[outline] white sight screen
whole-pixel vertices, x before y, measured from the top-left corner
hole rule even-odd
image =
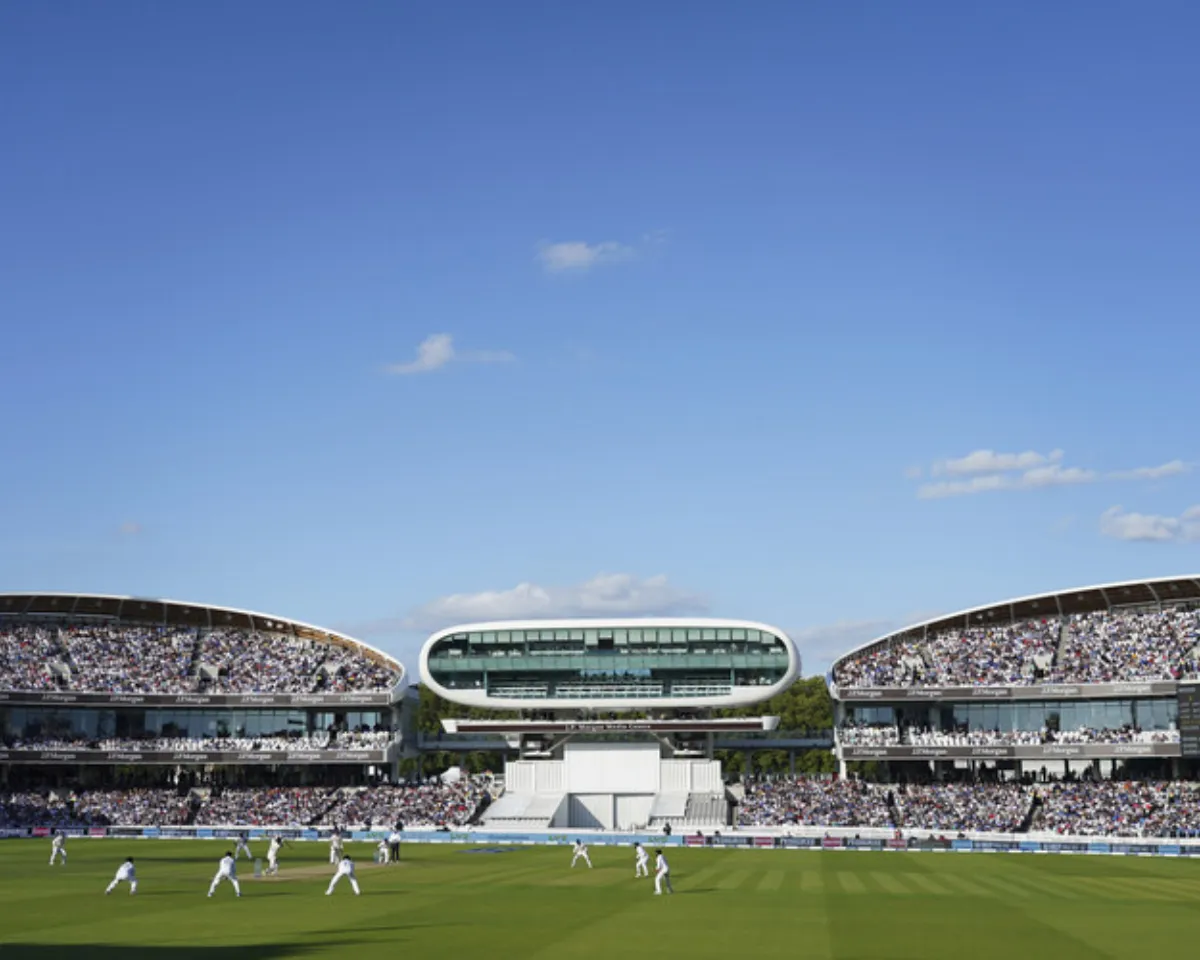
[[[654,793],[658,792],[660,748],[657,743],[618,744],[614,743],[568,743],[564,749],[567,774],[567,788],[570,793]]]

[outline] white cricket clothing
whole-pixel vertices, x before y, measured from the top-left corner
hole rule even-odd
[[[655,894],[661,894],[664,883],[668,893],[673,893],[673,889],[671,884],[669,866],[664,856],[660,853],[656,858]]]
[[[60,856],[64,865],[67,863],[67,854],[65,850],[65,839],[61,834],[54,837],[52,843],[52,850],[49,862],[50,865],[54,865],[57,860]]]
[[[355,866],[352,860],[345,858],[339,862],[335,873],[325,894],[331,896],[337,884],[341,881],[343,877],[347,879],[356,896],[360,894],[360,889],[358,885],[355,873]]]
[[[590,869],[592,867],[587,846],[581,842],[577,842],[574,846],[574,851],[571,863],[572,869],[577,861],[582,858],[587,864]]]
[[[219,861],[218,872],[214,877],[207,896],[211,897],[220,883],[227,880],[234,887],[236,896],[240,897],[240,886],[236,873],[236,861],[234,857],[225,856]]]
[[[644,876],[649,877],[649,867],[648,869],[649,858],[648,853],[639,843],[636,848],[635,878]]]
[[[119,867],[113,880],[106,889],[105,894],[110,894],[117,885],[122,882],[128,882],[130,885],[130,895],[136,894],[138,884],[137,882],[134,864],[130,861],[126,861]]]

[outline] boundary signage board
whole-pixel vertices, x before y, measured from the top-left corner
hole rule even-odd
[[[1040,745],[994,746],[841,746],[841,757],[846,760],[939,760],[974,759],[1050,760],[1059,759],[1100,759],[1126,757],[1180,757],[1181,743],[1115,743],[1063,744],[1049,743]]]
[[[1093,684],[1073,683],[1046,684],[1033,686],[970,686],[837,688],[837,699],[844,702],[1025,700],[1052,700],[1130,698],[1176,695],[1178,684],[1174,681],[1141,681]]]

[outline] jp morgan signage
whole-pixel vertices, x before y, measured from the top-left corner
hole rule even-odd
[[[128,706],[132,705],[190,707],[330,707],[335,706],[384,707],[392,702],[389,692],[314,693],[302,694],[191,694],[187,693],[165,694],[140,694],[40,691],[0,691],[0,702],[31,704],[54,704]]]
[[[961,686],[838,688],[838,699],[849,702],[864,701],[968,701],[991,700],[1050,700],[1135,698],[1155,696],[1175,696],[1178,684],[1174,681],[1147,681],[1091,684],[1056,683],[1031,686]]]
[[[844,760],[929,760],[980,759],[1047,760],[1054,759],[1097,759],[1127,757],[1178,757],[1182,755],[1181,745],[1177,743],[1120,743],[1058,744],[1051,743],[1042,745],[992,746],[845,746],[840,749]]]
[[[0,751],[0,761],[13,763],[46,764],[218,764],[288,765],[293,764],[380,764],[386,762],[386,750],[300,750],[290,751],[200,752],[76,750],[39,750],[13,749]]]

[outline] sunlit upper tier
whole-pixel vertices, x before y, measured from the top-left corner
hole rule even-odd
[[[993,686],[1004,687],[1055,684],[1102,684],[1176,680],[1200,675],[1200,577],[1125,582],[1031,596],[937,618],[881,637],[835,661],[832,676],[836,689]]]
[[[395,659],[368,645],[337,632],[277,616],[194,603],[104,595],[0,593],[0,691],[82,692],[116,694],[284,694],[392,692],[403,678],[403,668]]]
[[[768,699],[787,687],[798,673],[799,659],[795,646],[783,631],[754,621],[694,619],[564,620],[494,622],[456,626],[433,634],[422,648],[420,663],[421,680],[438,694],[454,702],[489,709],[594,710],[613,711],[742,706]]]

